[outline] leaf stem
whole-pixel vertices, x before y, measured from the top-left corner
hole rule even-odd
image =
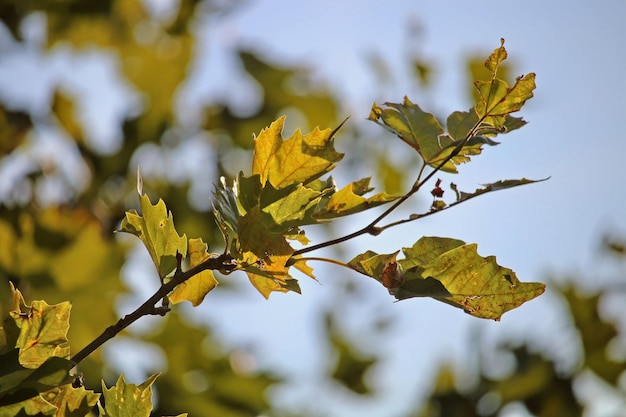
[[[339,266],[345,267],[349,269],[354,270],[354,268],[344,262],[339,261],[334,259],[321,257],[308,257],[304,258],[300,257],[301,258],[290,258],[293,260],[291,264],[294,264],[298,262],[313,261],[318,261],[330,263],[335,264]]]
[[[157,291],[140,306],[136,310],[120,319],[116,324],[108,327],[96,338],[70,359],[76,364],[78,364],[102,345],[140,318],[149,315],[165,315],[169,310],[168,306],[158,307],[155,305],[165,297],[179,284],[189,279],[199,273],[205,270],[224,270],[229,271],[235,269],[236,265],[230,255],[220,255],[214,258],[210,258],[190,269],[184,272],[178,267],[171,280],[161,285]]]

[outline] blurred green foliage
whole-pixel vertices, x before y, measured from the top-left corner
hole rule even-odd
[[[225,173],[222,155],[237,149],[251,149],[253,136],[288,108],[295,109],[312,125],[337,125],[337,104],[328,92],[307,87],[307,72],[302,68],[277,68],[249,51],[232,51],[241,61],[246,72],[260,84],[263,96],[262,104],[249,116],[237,116],[228,105],[217,102],[206,103],[204,122],[191,128],[180,126],[176,98],[190,74],[190,66],[197,58],[198,37],[192,28],[195,21],[210,22],[211,18],[238,6],[240,2],[180,1],[171,13],[157,13],[140,0],[66,1],[4,1],[0,6],[0,19],[13,37],[16,50],[35,47],[43,56],[59,46],[68,47],[78,55],[95,51],[114,55],[120,79],[129,84],[142,99],[120,121],[121,147],[106,153],[92,143],[91,126],[84,124],[83,99],[56,85],[50,85],[49,111],[33,117],[33,109],[15,109],[16,103],[6,102],[0,108],[0,161],[32,154],[35,146],[30,137],[56,126],[68,137],[87,169],[87,183],[83,190],[65,186],[57,203],[49,204],[42,200],[38,192],[43,184],[63,175],[53,159],[43,162],[16,180],[8,197],[0,201],[0,264],[2,315],[6,315],[10,307],[8,281],[14,282],[28,299],[44,299],[51,303],[74,300],[69,338],[72,352],[77,352],[117,319],[113,301],[126,292],[119,275],[132,247],[113,235],[128,208],[134,204],[136,166],[131,162],[142,144],[150,144],[162,154],[172,153],[176,145],[204,132],[203,141],[215,150],[213,159],[205,161],[207,172]],[[185,323],[173,315],[149,340],[159,345],[167,355],[169,369],[156,382],[157,391],[161,392],[157,415],[174,415],[187,410],[193,415],[253,416],[269,409],[264,391],[279,379],[263,374],[239,371],[229,352],[217,349],[207,353],[201,347],[220,345],[207,330]],[[191,179],[176,182],[147,176],[152,192],[168,202],[168,208],[177,216],[179,229],[201,236],[214,248],[220,240],[208,207],[200,209],[189,203]],[[89,386],[96,389],[102,376],[110,375],[100,353],[96,352],[80,365]],[[46,42],[42,45],[31,45],[24,35],[25,23],[32,16],[43,17]],[[191,377],[206,381],[199,386],[189,383]],[[180,162],[165,169],[181,172]],[[217,182],[217,176],[201,181]]]

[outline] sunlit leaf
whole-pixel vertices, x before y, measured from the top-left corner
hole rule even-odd
[[[426,164],[432,167],[438,167],[455,151],[455,156],[441,167],[442,171],[457,173],[456,165],[470,161],[470,155],[477,155],[481,153],[483,144],[494,145],[498,143],[481,135],[474,135],[475,128],[479,127],[479,120],[469,112],[455,112],[448,119],[450,134],[445,134],[444,129],[434,115],[423,111],[418,105],[413,103],[406,96],[403,103],[385,103],[383,108],[374,103],[370,115],[370,120],[380,122],[418,152]]]
[[[100,413],[101,417],[149,417],[152,409],[152,385],[159,375],[155,374],[148,378],[145,382],[138,386],[134,384],[130,384],[126,382],[123,375],[120,376],[115,386],[108,389],[103,381],[103,393],[105,406],[99,405]]]
[[[501,127],[501,130],[508,132],[518,129],[526,125],[527,123],[523,118],[519,117],[514,117],[509,114],[507,114],[504,118],[504,122]]]
[[[493,74],[497,73],[499,67],[502,62],[507,59],[508,55],[507,51],[504,47],[504,39],[501,39],[501,46],[495,49],[485,62],[485,67]]]
[[[19,360],[24,367],[33,369],[38,367],[53,356],[65,358],[69,356],[69,346],[67,338],[67,334],[69,327],[69,319],[71,304],[67,302],[49,306],[45,301],[33,301],[30,306],[26,305],[20,292],[11,285],[13,296],[13,308],[3,327],[8,348],[16,347],[20,349]]]
[[[456,185],[452,183],[451,188],[456,194],[456,200],[455,204],[465,201],[480,195],[495,191],[502,190],[528,184],[540,182],[547,180],[549,178],[538,180],[533,180],[522,178],[523,179],[505,180],[501,180],[494,183],[484,184],[482,188],[477,188],[473,193],[468,193],[458,190]]]
[[[237,225],[240,215],[239,213],[237,192],[238,186],[236,182],[232,188],[227,185],[225,178],[221,177],[219,185],[215,185],[212,202],[213,206],[213,211],[215,220],[227,244],[236,244],[238,234]]]
[[[240,235],[241,259],[240,266],[247,273],[251,282],[264,297],[268,298],[272,291],[284,292],[297,289],[299,293],[299,287],[296,287],[293,278],[289,275],[287,263],[294,251],[283,236],[279,234],[270,233],[264,228],[261,219],[265,215],[256,207],[241,218],[239,223]]]
[[[462,140],[476,127],[479,120],[477,114],[472,107],[470,110],[465,112],[459,111],[455,111],[448,116],[446,123],[447,128],[450,136],[456,140]]]
[[[517,307],[543,293],[546,287],[540,283],[523,283],[518,280],[514,272],[497,264],[494,257],[482,257],[477,253],[475,244],[466,244],[458,240],[434,237],[423,237],[411,248],[403,248],[405,258],[396,261],[396,254],[382,255],[369,251],[354,258],[349,264],[356,270],[378,280],[399,300],[415,297],[430,297],[462,309],[473,316],[497,320],[506,312]],[[395,274],[390,278],[389,273]]]
[[[419,105],[413,103],[405,96],[403,103],[384,103],[385,109],[374,103],[372,107],[372,111],[370,115],[370,120],[381,120],[406,143],[420,153],[425,161],[429,161],[439,153],[442,147],[438,142],[439,136],[444,134],[444,129],[434,115],[423,111]]]
[[[283,140],[282,135],[285,119],[285,115],[262,131],[255,139],[255,146],[252,169],[252,174],[259,174],[262,186],[269,181],[275,188],[279,189],[297,183],[306,183],[320,177],[334,168],[334,164],[343,158],[343,154],[335,152],[333,135],[337,132],[329,129],[321,130],[316,128],[310,133],[304,136],[298,129],[288,140]]]
[[[293,266],[302,273],[313,279],[317,279],[313,273],[313,268],[310,267],[306,262],[297,260],[301,257],[297,256],[291,258],[290,262],[294,262]]]
[[[505,116],[513,112],[519,111],[528,99],[532,98],[535,87],[535,74],[531,73],[517,78],[515,83],[511,88],[506,81],[496,78],[499,65],[508,56],[504,47],[504,39],[501,46],[492,53],[485,63],[486,68],[492,73],[491,80],[487,81],[479,80],[474,83],[479,96],[475,109],[478,117],[494,127],[499,128],[503,126],[505,122]]]
[[[20,363],[19,352],[17,348],[0,355],[0,410],[5,405],[23,402],[30,399],[36,398],[39,394],[69,383],[73,381],[74,377],[70,375],[70,370],[76,365],[70,360],[58,357],[49,357],[36,368],[26,368]],[[29,407],[37,407],[39,404],[30,404]]]
[[[211,270],[205,270],[195,275],[189,279],[175,287],[169,297],[170,301],[177,303],[184,301],[190,301],[194,307],[199,305],[207,294],[219,284],[215,278]],[[189,239],[189,246],[188,251],[190,264],[189,267],[190,269],[200,264],[210,258],[208,251],[208,245],[200,239],[192,239]]]
[[[379,193],[367,198],[362,195],[372,190],[369,186],[370,178],[366,178],[351,183],[342,189],[334,193],[319,207],[315,210],[314,217],[321,220],[344,216],[356,213],[396,200],[400,196],[394,196],[384,193]]]
[[[37,396],[15,403],[11,403],[7,405],[3,405],[0,410],[2,417],[11,417],[34,416],[38,417],[49,416],[55,416],[55,414],[58,410],[56,407],[41,396]]]
[[[84,417],[95,407],[101,395],[90,390],[86,390],[84,387],[74,388],[71,384],[67,384],[56,389],[54,398],[49,401],[56,406],[59,411],[57,415],[65,417]]]
[[[313,224],[317,222],[312,216],[323,193],[306,187],[301,184],[296,184],[276,191],[268,182],[262,193],[260,204],[262,211],[270,216],[271,222],[267,225],[269,230],[280,233],[292,228],[309,224]]]
[[[186,235],[179,236],[175,228],[172,215],[167,209],[165,203],[161,199],[156,205],[152,205],[147,194],[140,197],[141,216],[134,210],[127,212],[125,217],[122,221],[120,231],[130,233],[137,236],[141,239],[148,251],[156,267],[160,277],[164,277],[176,268],[177,264],[176,258],[177,252],[186,257],[187,249],[187,240]]]

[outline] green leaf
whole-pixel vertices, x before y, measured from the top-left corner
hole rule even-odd
[[[283,140],[282,133],[284,125],[285,115],[274,122],[267,128],[263,130],[255,140],[255,144],[252,169],[252,174],[259,174],[262,186],[270,182],[274,188],[280,189],[293,184],[300,183],[305,184],[325,174],[334,168],[334,164],[343,158],[343,154],[336,152],[334,148],[333,136],[341,126],[334,130],[327,129],[323,130],[316,128],[310,134],[304,135],[298,130],[287,140]]]
[[[266,299],[272,291],[285,292],[291,290],[300,290],[295,285],[294,279],[289,275],[287,263],[294,251],[283,235],[269,232],[263,224],[262,218],[266,215],[257,206],[240,219],[238,227],[240,231],[240,240],[239,265],[247,274],[252,284]]]
[[[187,245],[187,240],[186,235],[179,236],[175,228],[172,215],[168,211],[164,202],[160,199],[156,205],[152,205],[147,195],[140,195],[140,204],[142,215],[140,215],[134,210],[127,212],[125,217],[122,222],[120,231],[130,233],[135,235],[141,239],[148,251],[156,267],[160,277],[163,278],[175,269],[177,265],[176,257],[177,252],[186,257]]]
[[[478,116],[472,107],[470,110],[465,112],[455,111],[448,116],[446,123],[447,128],[450,136],[456,140],[462,140],[476,127],[479,122]]]
[[[37,417],[48,416],[53,416],[55,417],[58,410],[56,407],[41,396],[36,396],[26,400],[6,405],[0,405],[0,416],[5,417],[20,417],[33,416]]]
[[[479,96],[475,109],[479,118],[498,129],[505,125],[505,116],[513,112],[519,111],[528,99],[532,98],[535,87],[535,74],[533,73],[518,77],[514,85],[511,88],[506,81],[496,78],[498,69],[501,62],[507,58],[507,53],[504,47],[504,41],[502,38],[500,47],[494,50],[485,63],[485,66],[492,74],[491,80],[487,81],[477,80],[474,84]]]
[[[56,407],[58,411],[54,416],[63,417],[85,417],[96,405],[100,396],[101,395],[90,390],[86,390],[84,387],[74,388],[71,384],[67,384],[56,389],[55,396],[51,401]]]
[[[396,261],[397,253],[382,255],[369,251],[354,258],[349,263],[355,270],[378,280],[399,300],[415,297],[430,297],[459,308],[476,317],[499,320],[504,313],[519,306],[543,293],[546,285],[539,283],[521,283],[512,270],[499,266],[493,256],[481,257],[477,252],[477,245],[464,243],[458,240],[435,237],[423,237],[410,248],[403,248],[405,259]]]
[[[10,404],[16,404],[36,397],[40,394],[73,381],[74,377],[68,373],[76,365],[70,360],[58,357],[49,357],[42,364],[36,368],[26,368],[20,363],[19,356],[19,349],[16,348],[6,353],[0,355],[0,407]]]
[[[152,384],[160,374],[155,374],[149,377],[145,382],[138,386],[134,384],[127,384],[122,373],[114,387],[107,388],[103,381],[103,392],[105,407],[99,406],[101,417],[149,417],[152,409],[152,404],[151,400],[152,394]]]
[[[315,180],[310,182],[311,187],[296,183],[277,189],[269,181],[261,185],[261,175],[257,174],[247,177],[240,173],[232,189],[223,184],[220,188],[216,188],[214,208],[218,222],[225,236],[231,241],[230,248],[239,265],[238,269],[245,271],[254,287],[267,299],[272,292],[300,291],[297,281],[289,275],[287,263],[294,251],[286,239],[294,239],[305,245],[309,241],[298,226],[319,222],[312,215],[320,200],[331,189],[325,181]],[[301,262],[296,268],[313,278],[312,269]]]
[[[518,78],[512,88],[504,80],[495,79],[489,82],[478,81],[474,84],[480,94],[480,99],[476,106],[476,110],[480,118],[486,117],[503,116],[520,110],[528,99],[532,98],[535,87],[535,74],[531,73]],[[494,125],[499,126],[499,124]]]
[[[501,46],[495,49],[491,55],[487,59],[485,62],[485,67],[493,74],[497,73],[499,67],[502,62],[507,59],[508,55],[507,51],[504,47],[504,39],[501,39]]]
[[[194,307],[199,305],[207,294],[217,286],[218,282],[215,278],[211,270],[205,270],[195,275],[184,282],[176,286],[169,297],[170,301],[177,303],[184,301],[190,301]],[[189,239],[189,246],[188,250],[190,263],[189,267],[192,268],[202,263],[211,257],[208,251],[208,245],[200,239]]]
[[[19,360],[24,367],[33,369],[37,368],[53,356],[62,357],[69,357],[69,346],[67,336],[69,328],[69,319],[71,304],[67,302],[49,306],[45,301],[33,301],[32,305],[27,306],[19,290],[15,289],[11,283],[11,289],[13,296],[13,309],[5,320],[3,328],[6,336],[7,348],[20,348]]]
[[[385,103],[386,108],[381,107],[374,103],[370,115],[370,120],[377,122],[382,121],[383,125],[397,135],[419,153],[426,164],[435,168],[440,165],[455,151],[455,156],[441,167],[444,172],[457,173],[456,165],[470,161],[470,155],[476,155],[481,153],[483,145],[497,145],[498,143],[483,136],[473,134],[480,125],[479,119],[468,112],[454,112],[448,119],[449,134],[445,134],[444,130],[434,115],[423,111],[418,105],[413,103],[406,96],[402,104],[394,103]]]
[[[313,214],[323,194],[323,193],[304,186],[301,184],[295,184],[279,190],[274,189],[269,182],[263,189],[260,198],[259,204],[263,213],[270,215],[265,217],[268,230],[277,233],[282,233],[300,226],[317,223],[317,220],[313,218]]]
[[[221,232],[228,250],[236,251],[236,247],[238,234],[237,225],[240,216],[237,193],[238,185],[236,181],[232,188],[227,185],[224,177],[220,177],[220,185],[215,185],[212,202],[214,217],[217,225]]]
[[[369,186],[370,178],[365,178],[349,184],[342,189],[331,194],[329,198],[326,198],[322,204],[316,208],[314,215],[315,219],[324,220],[344,216],[361,212],[366,210],[398,199],[400,196],[394,196],[384,193],[379,193],[367,198],[362,195],[372,190]]]
[[[420,153],[426,162],[430,161],[441,151],[442,147],[438,142],[439,138],[444,132],[443,128],[433,114],[425,112],[418,105],[413,103],[405,95],[403,104],[395,103],[383,103],[388,108],[383,108],[374,103],[370,115],[370,120],[376,121],[380,119],[385,125],[395,133],[406,143]]]
[[[456,184],[451,183],[450,187],[456,194],[456,202],[450,205],[452,206],[475,197],[490,192],[502,190],[519,186],[529,184],[545,181],[550,178],[546,178],[538,180],[533,180],[522,178],[523,179],[501,180],[494,183],[487,184],[483,184],[483,187],[477,189],[472,193],[468,193],[458,190]]]

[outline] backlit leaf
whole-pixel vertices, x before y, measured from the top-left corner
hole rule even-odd
[[[267,225],[270,230],[279,233],[295,227],[316,223],[317,222],[312,216],[315,209],[323,193],[298,184],[275,191],[269,182],[263,190],[260,203],[263,213],[268,214],[272,221]]]
[[[240,215],[238,206],[237,183],[231,188],[226,184],[226,180],[222,177],[220,180],[220,185],[216,185],[213,193],[213,197],[212,201],[214,217],[217,224],[224,238],[226,244],[236,245],[238,233],[237,229],[237,225]]]
[[[285,115],[274,122],[260,133],[255,139],[255,145],[252,169],[252,174],[259,174],[262,185],[269,181],[275,188],[279,189],[297,183],[306,183],[320,177],[334,168],[334,164],[343,158],[343,154],[335,152],[333,137],[337,129],[333,130],[328,129],[322,130],[316,128],[310,133],[304,136],[298,129],[288,140],[283,140],[282,133],[284,125]]]
[[[442,147],[438,142],[439,136],[444,134],[444,129],[433,114],[425,112],[418,105],[413,103],[405,96],[403,103],[384,103],[385,109],[373,103],[370,119],[375,121],[379,119],[406,143],[420,153],[425,161],[430,161],[439,153]]]
[[[476,110],[480,118],[486,117],[503,116],[520,110],[528,99],[533,98],[533,91],[535,87],[535,73],[530,73],[517,79],[513,87],[509,87],[508,83],[502,80],[496,79],[489,82],[477,81],[475,85],[480,95],[480,99],[476,106]],[[500,126],[503,122],[494,123],[491,119],[490,122],[496,126]]]
[[[501,180],[494,183],[484,184],[482,188],[478,188],[472,193],[468,193],[458,190],[455,184],[451,184],[451,188],[456,194],[456,201],[454,204],[462,202],[483,194],[489,193],[489,192],[502,190],[528,184],[540,182],[547,180],[548,178],[537,180],[533,180],[522,178],[523,179],[505,180]]]
[[[11,288],[13,295],[13,308],[5,322],[3,327],[8,348],[20,348],[19,360],[24,367],[33,369],[37,368],[52,356],[65,358],[69,356],[69,346],[67,338],[67,334],[69,327],[69,319],[71,304],[67,302],[49,306],[45,301],[34,301],[30,306],[26,305],[20,291],[13,288],[11,283]]]
[[[354,258],[349,264],[357,271],[376,279],[388,288],[390,293],[400,300],[415,297],[430,297],[462,309],[473,316],[497,320],[506,312],[517,307],[543,293],[546,287],[540,283],[521,283],[512,270],[499,266],[493,256],[485,257],[478,256],[476,244],[467,244],[458,240],[434,237],[423,237],[410,248],[403,248],[405,258],[396,261],[396,254],[380,255],[369,251]],[[386,275],[391,270],[397,275],[391,279]]]
[[[3,405],[0,411],[2,417],[13,417],[34,416],[38,417],[49,416],[55,416],[55,414],[58,410],[54,405],[47,401],[41,396],[37,396],[15,403],[11,403],[7,405]]]
[[[247,177],[240,173],[232,189],[223,183],[221,187],[216,187],[214,209],[219,226],[231,242],[230,249],[238,264],[238,269],[245,271],[254,287],[266,298],[273,292],[301,291],[297,281],[288,274],[290,266],[286,265],[294,251],[286,239],[296,240],[304,245],[309,241],[298,226],[318,223],[317,219],[313,218],[313,213],[322,197],[332,190],[328,182],[317,180],[310,181],[310,187],[297,182],[278,189],[269,182],[261,184],[261,175],[257,174]],[[312,268],[301,262],[295,267],[314,279]]]
[[[485,62],[485,66],[492,74],[497,72],[500,65],[503,61],[507,59],[508,55],[507,51],[504,47],[504,39],[501,39],[501,46],[495,49]]]
[[[274,291],[282,292],[297,289],[299,293],[299,287],[296,287],[293,279],[288,273],[289,267],[286,265],[294,251],[282,235],[268,232],[263,225],[261,219],[264,215],[257,206],[240,219],[239,225],[240,233],[241,267],[248,275],[251,282],[264,297],[268,298],[270,293]]]
[[[456,140],[462,140],[474,129],[479,121],[478,117],[473,108],[466,112],[456,111],[450,114],[447,119],[446,123],[449,134]]]
[[[17,348],[0,355],[0,405],[0,409],[4,410],[4,405],[22,403],[24,407],[39,408],[39,402],[28,404],[31,400],[36,399],[40,394],[73,381],[74,377],[70,375],[70,370],[76,365],[70,360],[54,356],[48,358],[36,368],[26,368],[20,363],[19,352]]]
[[[126,382],[123,375],[120,376],[115,386],[108,389],[103,381],[103,392],[105,407],[99,406],[101,417],[149,417],[152,409],[152,385],[158,376],[158,374],[154,374],[148,378],[145,382],[138,386],[134,384],[130,384]]]
[[[455,151],[455,156],[441,167],[442,171],[457,173],[456,165],[470,161],[470,155],[476,155],[481,153],[483,145],[495,145],[499,143],[480,135],[475,135],[476,129],[480,126],[479,119],[468,112],[455,112],[448,119],[450,134],[445,134],[444,129],[433,115],[424,111],[405,96],[404,103],[385,103],[383,108],[374,103],[369,119],[379,123],[379,121],[419,153],[425,163],[432,167],[438,167]],[[457,149],[462,143],[462,147]]]
[[[496,78],[499,65],[508,56],[504,47],[504,40],[501,40],[501,46],[492,53],[485,63],[485,67],[493,74],[490,81],[477,80],[474,84],[479,96],[475,109],[479,118],[489,124],[497,128],[501,128],[505,122],[505,116],[513,112],[519,111],[528,99],[532,98],[535,87],[535,74],[533,73],[518,77],[514,85],[511,88],[506,81]]]
[[[362,195],[372,190],[369,187],[370,178],[365,178],[351,183],[342,189],[334,193],[319,207],[315,210],[314,217],[321,220],[344,216],[360,212],[395,200],[400,197],[394,196],[384,193],[379,193],[367,198]]]
[[[207,294],[219,284],[215,278],[211,270],[204,270],[182,283],[176,286],[169,297],[170,301],[177,303],[184,301],[190,301],[194,307],[199,305]],[[189,246],[188,251],[190,264],[189,267],[190,269],[205,261],[211,257],[208,251],[208,245],[200,239],[189,239]]]
[[[56,415],[64,417],[85,417],[96,405],[100,396],[101,395],[83,387],[75,388],[70,384],[65,385],[57,388],[54,397],[54,398],[49,401],[56,406],[58,411]]]
[[[140,196],[141,216],[134,210],[130,210],[122,221],[120,231],[130,233],[137,236],[141,239],[148,251],[156,267],[161,279],[174,270],[177,265],[176,257],[177,252],[186,257],[187,249],[187,240],[186,235],[179,236],[175,228],[172,215],[167,209],[165,203],[161,199],[156,205],[152,205],[147,195]]]

